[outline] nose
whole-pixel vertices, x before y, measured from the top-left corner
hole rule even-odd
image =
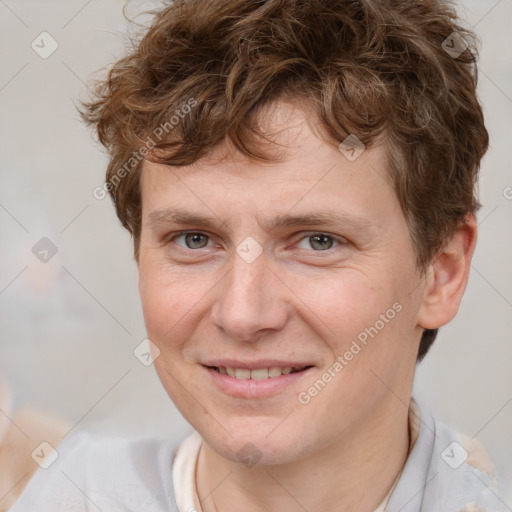
[[[215,325],[225,333],[230,339],[246,342],[255,342],[270,331],[280,331],[285,325],[289,315],[289,305],[285,295],[287,288],[273,272],[269,267],[263,252],[254,262],[249,263],[234,252],[230,270],[218,286],[216,300],[212,308],[212,319]]]

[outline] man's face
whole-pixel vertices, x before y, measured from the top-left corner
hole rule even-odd
[[[141,296],[148,336],[161,352],[154,364],[164,387],[180,411],[216,452],[236,462],[245,443],[268,463],[288,463],[353,438],[355,433],[377,431],[385,420],[403,410],[411,388],[421,328],[416,323],[422,296],[422,283],[406,222],[388,179],[383,147],[369,148],[352,161],[335,146],[321,140],[309,129],[305,112],[281,102],[275,105],[265,123],[277,142],[283,144],[278,163],[260,163],[246,158],[225,144],[192,166],[173,168],[145,162],[142,177],[142,225],[139,263]],[[172,212],[179,211],[197,219],[173,219]],[[209,217],[209,225],[196,217]]]

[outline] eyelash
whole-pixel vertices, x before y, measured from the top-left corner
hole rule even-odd
[[[338,244],[337,246],[324,250],[312,250],[312,252],[322,253],[326,253],[340,246],[346,246],[349,242],[345,239],[328,233],[320,232],[311,232],[308,234],[303,236],[299,241],[318,235],[325,236],[337,242]],[[210,240],[213,238],[209,235],[199,231],[192,231],[182,231],[173,235],[172,237],[166,237],[165,241],[166,243],[173,242],[178,238],[188,234],[198,234],[206,237]],[[196,249],[192,249],[180,246],[177,246],[181,249],[185,251],[198,251],[207,247]]]

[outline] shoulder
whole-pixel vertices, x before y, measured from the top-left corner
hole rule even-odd
[[[416,438],[403,470],[402,474],[390,499],[387,510],[406,512],[463,512],[476,511],[497,512],[503,510],[503,504],[493,466],[482,445],[475,440],[459,434],[452,428],[436,418],[427,405],[412,399],[409,417],[416,421]]]
[[[441,421],[435,419],[435,429],[436,437],[430,471],[431,476],[436,475],[437,483],[434,487],[435,492],[430,493],[433,503],[440,501],[446,504],[453,502],[453,506],[459,506],[455,510],[463,512],[476,510],[495,511],[502,510],[499,485],[493,464],[482,444],[475,439],[460,433]]]
[[[174,505],[174,497],[172,483],[172,462],[179,440],[164,440],[152,438],[136,438],[100,437],[85,433],[77,433],[67,438],[55,449],[55,453],[45,454],[48,460],[56,459],[46,468],[38,470],[13,508],[11,512],[26,512],[40,510],[43,503],[50,511],[89,510],[93,504],[100,509],[112,511],[124,510],[128,507],[154,512],[169,510],[169,504]]]
[[[473,510],[495,512],[503,509],[503,503],[501,499],[498,479],[495,473],[494,466],[483,445],[475,439],[460,433],[442,421],[436,419],[426,406],[423,410],[423,417],[430,415],[431,424],[433,428],[430,434],[433,439],[433,446],[427,479],[432,482],[425,488],[424,504],[425,510],[453,510],[458,512],[473,511]]]
[[[53,446],[57,446],[65,433],[71,426],[66,420],[32,408],[25,408],[15,413],[1,442],[0,457],[0,510],[6,510],[10,507],[21,492],[24,485],[39,467],[32,457],[32,453],[41,443],[46,442]]]

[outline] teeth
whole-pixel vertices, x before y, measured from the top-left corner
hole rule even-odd
[[[241,380],[265,380],[269,378],[275,378],[295,372],[303,370],[305,368],[298,368],[294,369],[291,367],[274,367],[249,370],[251,369],[246,369],[227,367],[217,367],[216,370],[220,373]]]
[[[271,367],[270,369],[269,367],[268,373],[269,377],[278,377],[282,375],[281,367]]]
[[[251,370],[247,369],[236,369],[235,372],[235,377],[238,379],[242,380],[246,380],[250,379],[251,375]]]
[[[265,368],[261,369],[259,369],[251,370],[250,375],[251,379],[256,380],[261,380],[268,379],[269,377],[269,370]]]

